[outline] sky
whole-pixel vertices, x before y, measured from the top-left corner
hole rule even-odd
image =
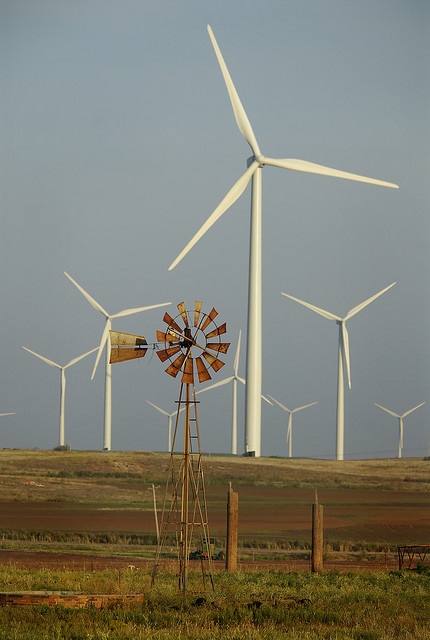
[[[151,344],[167,310],[174,317],[180,302],[191,308],[200,299],[206,312],[215,307],[231,344],[224,369],[214,375],[211,384],[231,375],[239,331],[243,331],[239,375],[245,374],[250,187],[172,272],[167,268],[245,169],[250,149],[239,132],[206,27],[210,23],[263,153],[272,157],[298,158],[399,184],[396,190],[266,167],[263,176],[263,390],[291,409],[318,401],[293,417],[293,457],[334,458],[337,373],[337,325],[281,295],[284,291],[340,316],[394,281],[398,284],[349,321],[352,389],[345,392],[345,459],[396,457],[399,421],[374,406],[375,402],[401,415],[422,401],[428,403],[406,418],[403,456],[430,456],[429,288],[430,122],[430,6],[426,0],[267,0],[169,1],[121,0],[0,0],[1,145],[0,322],[0,413],[16,412],[0,418],[0,447],[52,449],[58,442],[60,372],[22,349],[23,345],[61,365],[99,345],[104,321],[64,275],[65,270],[109,312],[166,302],[172,306],[113,321],[115,330],[144,335]],[[153,349],[142,360],[113,366],[112,449],[162,451],[167,449],[167,419],[144,401],[149,400],[171,413],[179,394],[179,382],[168,376]],[[93,354],[66,370],[66,440],[74,450],[103,448],[103,361],[92,382]],[[202,448],[207,453],[229,453],[232,405],[230,384],[200,396],[199,419]],[[262,456],[286,456],[287,415],[279,407],[262,404]],[[239,389],[239,454],[244,450],[244,391]]]

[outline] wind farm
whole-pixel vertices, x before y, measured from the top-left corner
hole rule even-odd
[[[348,460],[398,456],[397,430],[390,441],[386,412],[374,410],[374,399],[391,409],[427,401],[413,416],[401,450],[402,457],[428,456],[428,349],[427,216],[430,186],[422,173],[430,158],[423,107],[428,73],[422,26],[413,8],[402,8],[388,33],[382,6],[335,9],[333,1],[315,13],[280,5],[263,9],[243,3],[194,8],[193,18],[170,14],[157,4],[150,16],[136,5],[132,21],[124,8],[107,9],[100,25],[88,6],[80,13],[73,7],[63,21],[58,7],[46,16],[46,34],[28,0],[23,1],[32,13],[27,24],[15,6],[7,50],[6,82],[10,90],[4,130],[7,155],[2,256],[1,405],[17,415],[4,418],[3,447],[45,449],[59,443],[57,374],[29,357],[22,344],[62,365],[92,346],[98,349],[67,376],[66,438],[70,438],[67,416],[79,416],[72,440],[77,449],[165,451],[168,446],[168,418],[145,401],[169,412],[175,408],[168,381],[157,366],[157,304],[172,300],[208,300],[226,315],[232,344],[221,373],[199,387],[205,449],[237,456],[289,456],[288,413],[260,402],[268,393],[290,409],[318,399],[319,405],[293,416],[291,457]],[[347,310],[394,280],[398,285],[345,324],[351,344],[343,345],[344,444],[337,443],[337,382],[340,336],[278,294],[283,291],[331,312],[342,321]],[[123,331],[147,336],[146,358],[118,367],[109,380],[107,327],[121,322]]]

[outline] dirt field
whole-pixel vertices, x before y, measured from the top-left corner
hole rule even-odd
[[[263,459],[251,460],[210,457],[205,463],[209,482],[207,489],[210,532],[223,543],[226,533],[227,478],[236,478],[235,489],[239,495],[239,537],[243,548],[240,557],[241,568],[260,568],[260,564],[277,568],[309,570],[309,554],[305,551],[293,553],[295,548],[309,547],[311,538],[311,508],[316,496],[310,480],[318,487],[318,500],[324,507],[324,537],[327,547],[326,568],[397,568],[397,545],[430,544],[430,461],[368,461],[339,463],[326,461]],[[55,553],[47,553],[47,543],[34,542],[38,533],[44,532],[45,541],[50,532],[72,534],[76,532],[155,535],[155,518],[148,483],[167,463],[168,457],[162,454],[79,452],[64,455],[53,452],[26,452],[0,451],[0,537],[0,563],[20,566],[94,568],[113,566],[120,569],[132,564],[143,568],[149,566],[138,546],[130,548],[122,558],[110,547],[91,555],[91,545],[86,545],[84,552],[61,554],[61,545],[55,546]],[[161,487],[157,496],[157,506],[160,511],[163,497]],[[11,533],[16,531],[19,542],[12,542]],[[372,554],[376,544],[382,553]],[[362,551],[366,543],[369,553]],[[356,554],[351,553],[355,544]]]

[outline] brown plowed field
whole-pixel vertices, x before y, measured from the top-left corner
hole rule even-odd
[[[221,541],[225,539],[228,484],[231,480],[239,496],[239,538],[241,546],[240,563],[243,568],[269,566],[289,568],[309,568],[309,552],[293,550],[309,547],[311,539],[311,512],[317,486],[319,503],[324,506],[324,538],[327,550],[326,566],[358,564],[364,568],[372,563],[391,568],[397,566],[396,545],[430,544],[430,460],[406,460],[335,461],[233,458],[209,456],[204,461],[210,532]],[[156,534],[151,486],[165,481],[169,455],[140,452],[61,452],[0,450],[0,538],[0,563],[59,567],[118,566],[147,566],[143,547],[105,545],[85,544],[85,552],[61,554],[65,550],[72,550],[73,534]],[[157,490],[157,506],[160,514],[163,488]],[[392,549],[387,553],[373,554],[376,544],[381,549]],[[43,543],[36,542],[42,532]],[[50,532],[55,543],[49,544]]]

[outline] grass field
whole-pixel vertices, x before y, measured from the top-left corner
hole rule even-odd
[[[119,605],[105,610],[88,609],[78,610],[44,606],[0,607],[0,640],[154,640],[214,640],[276,640],[281,639],[318,640],[424,640],[429,638],[430,602],[428,595],[430,587],[430,575],[425,572],[354,574],[328,573],[320,576],[282,572],[249,572],[230,575],[225,573],[217,577],[215,592],[202,591],[200,583],[191,578],[189,592],[184,596],[178,593],[174,575],[165,575],[155,588],[151,588],[149,575],[141,573],[122,574],[120,582],[115,572],[30,572],[2,569],[0,573],[0,589],[53,590],[63,589],[96,593],[144,593],[145,597],[143,604],[132,606]]]

